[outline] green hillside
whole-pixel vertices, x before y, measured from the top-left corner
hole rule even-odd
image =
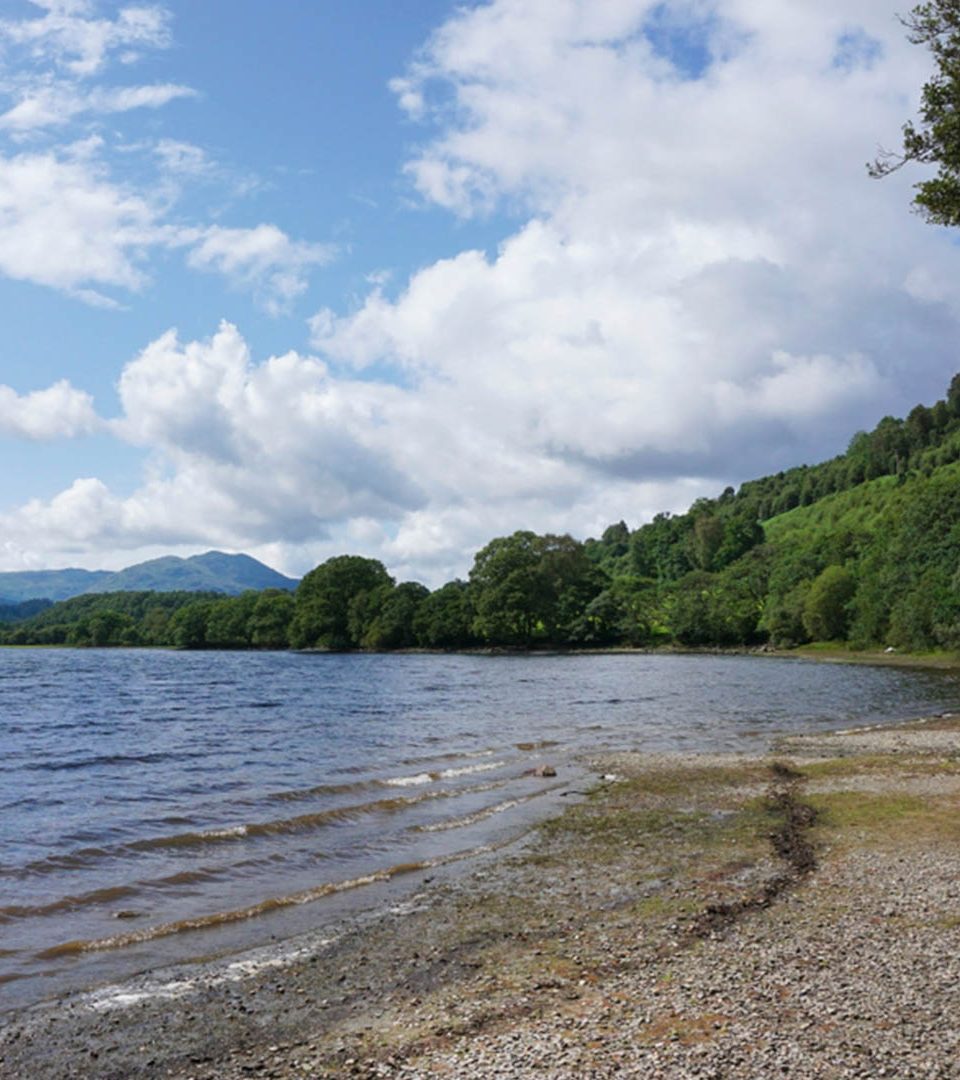
[[[847,451],[818,465],[802,466],[728,488],[715,499],[700,499],[683,515],[662,514],[632,531],[623,521],[610,525],[597,540],[520,532],[493,539],[477,553],[467,581],[452,581],[432,592],[416,582],[396,582],[378,561],[353,555],[334,556],[307,574],[291,595],[290,582],[247,557],[211,553],[188,560],[157,559],[97,584],[98,592],[59,604],[0,627],[0,643],[159,644],[193,648],[284,648],[364,649],[497,647],[716,646],[792,645],[818,641],[910,650],[960,650],[960,381],[955,376],[943,401],[915,407],[904,420],[885,416],[873,431],[854,434]],[[184,590],[207,588],[207,596]]]

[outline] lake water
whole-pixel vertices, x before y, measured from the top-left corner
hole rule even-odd
[[[318,925],[373,900],[382,883],[468,858],[517,837],[583,783],[583,755],[604,750],[759,750],[777,733],[901,719],[956,708],[960,685],[953,674],[751,657],[613,655],[573,656],[379,655],[0,649],[0,1009],[162,965],[256,945]],[[557,767],[556,779],[533,778],[528,771],[545,762]]]

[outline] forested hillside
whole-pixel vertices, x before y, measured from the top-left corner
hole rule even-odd
[[[960,649],[960,374],[933,407],[917,405],[904,420],[885,417],[873,431],[855,434],[846,453],[815,466],[803,466],[726,489],[718,498],[698,500],[684,515],[662,514],[632,531],[622,520],[588,541],[522,531],[490,541],[476,556],[467,581],[453,581],[432,592],[416,582],[396,583],[378,561],[348,554],[328,560],[305,576],[294,594],[272,589],[229,597],[183,593],[123,593],[78,597],[0,629],[0,642],[11,644],[170,645],[191,648],[402,648],[655,646],[672,643],[688,646],[792,645],[813,641],[848,642],[857,647],[892,645],[905,650]]]

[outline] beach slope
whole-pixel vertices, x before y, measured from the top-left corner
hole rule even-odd
[[[594,763],[605,778],[595,791],[540,828],[521,846],[492,856],[466,875],[430,881],[380,916],[230,961],[201,965],[40,1007],[10,1018],[0,1031],[0,1074],[4,1077],[167,1077],[227,1080],[244,1077],[717,1077],[960,1077],[960,721],[943,716],[894,728],[785,739],[770,757],[623,754]]]

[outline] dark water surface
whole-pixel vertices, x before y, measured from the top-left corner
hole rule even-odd
[[[0,649],[0,1009],[169,962],[257,944],[319,924],[375,892],[378,883],[424,867],[441,866],[511,839],[556,805],[581,775],[574,757],[599,750],[758,750],[777,733],[901,719],[955,708],[960,685],[953,674],[748,657],[614,655],[509,657]],[[534,779],[524,772],[546,761],[558,768],[557,780]]]

